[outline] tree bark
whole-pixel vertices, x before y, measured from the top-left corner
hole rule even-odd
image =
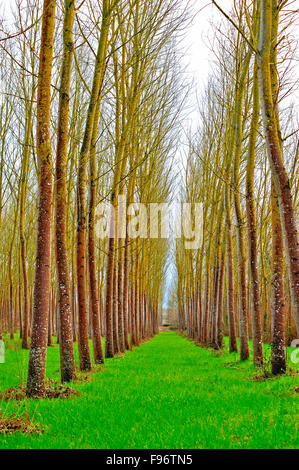
[[[225,256],[226,255],[222,254],[220,267],[219,280],[218,294],[217,305],[217,344],[220,349],[223,347],[223,304],[224,282],[225,260]]]
[[[86,182],[86,167],[90,149],[92,133],[95,119],[95,113],[105,70],[106,49],[111,15],[111,9],[109,0],[104,0],[103,5],[101,31],[99,40],[94,72],[93,82],[86,122],[84,136],[79,158],[79,166],[77,190],[77,288],[78,292],[79,342],[80,370],[90,370],[91,368],[88,338],[88,302],[87,287],[86,264],[86,202],[85,198]]]
[[[231,212],[229,205],[230,203],[228,193],[226,197],[227,203],[227,304],[229,323],[229,352],[237,352],[237,347],[236,326],[235,317],[234,296],[233,273],[233,252],[232,235]],[[225,192],[229,193],[229,188],[227,188]]]
[[[256,224],[255,206],[254,199],[254,179],[255,157],[255,152],[257,133],[259,118],[259,100],[258,77],[257,62],[255,61],[254,69],[253,94],[253,106],[248,153],[246,179],[246,204],[247,214],[248,236],[249,263],[251,284],[250,289],[251,294],[252,326],[253,356],[254,364],[258,366],[263,364],[263,340],[261,320],[260,291],[260,285],[258,273],[257,231]]]
[[[52,71],[56,0],[44,0],[42,22],[42,33],[40,51],[38,82],[37,111],[37,151],[39,163],[39,196],[38,211],[36,257],[33,309],[32,330],[28,369],[27,390],[27,396],[42,396],[45,388],[45,374],[47,343],[49,302],[51,281],[51,230],[52,208],[52,166],[50,132],[51,79]]]
[[[89,289],[91,314],[92,336],[93,344],[94,360],[96,364],[100,364],[104,363],[104,359],[102,346],[100,324],[100,315],[99,304],[98,287],[96,271],[95,233],[95,218],[96,196],[97,189],[96,154],[96,145],[98,133],[98,125],[101,99],[98,99],[95,115],[94,126],[91,146],[90,159],[90,173],[89,202],[88,229],[88,255],[89,277]]]
[[[277,102],[277,97],[273,91],[273,81],[271,78],[271,49],[276,51],[277,47],[278,8],[276,0],[263,0],[261,8],[261,26],[259,60],[259,70],[260,92],[261,107],[267,147],[267,152],[279,205],[282,228],[290,283],[293,309],[298,336],[299,334],[299,247],[295,216],[291,190],[289,178],[284,164],[282,148],[280,144],[278,114],[275,110],[275,105],[274,98]]]
[[[285,307],[284,286],[284,278],[283,241],[283,236],[280,218],[278,199],[272,179],[271,203],[272,213],[272,281],[271,285],[272,294],[271,311],[272,309],[271,322],[271,353],[272,373],[275,375],[286,373],[285,342],[285,316],[286,311]]]
[[[60,350],[61,378],[62,382],[69,382],[75,378],[75,365],[73,347],[72,318],[69,265],[67,247],[66,215],[67,195],[67,164],[69,113],[69,99],[71,74],[73,51],[73,26],[75,10],[74,0],[65,0],[65,10],[63,30],[63,41],[64,45],[60,87],[59,96],[59,111],[57,137],[56,172],[55,178],[56,200],[55,228],[56,240],[56,254],[58,282],[60,329]]]

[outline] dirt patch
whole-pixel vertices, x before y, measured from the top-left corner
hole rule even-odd
[[[0,410],[0,434],[11,434],[16,432],[20,432],[28,434],[35,434],[33,433],[41,434],[44,430],[41,425],[32,421],[28,413],[25,412],[22,416],[16,413],[7,413],[3,414]]]
[[[240,369],[240,365],[239,362],[235,361],[236,362],[229,362],[222,364],[222,367],[225,367],[233,369]]]
[[[215,357],[222,357],[226,352],[225,350],[221,349],[217,349],[211,348],[210,350],[211,354]]]
[[[270,370],[261,370],[260,373],[257,374],[253,376],[251,380],[259,382],[260,381],[265,381],[271,379],[273,380],[288,376],[290,377],[294,377],[298,375],[299,373],[298,371],[295,371],[291,369],[289,369],[285,374],[281,374],[273,375]],[[297,386],[298,390],[296,388],[295,391],[299,391],[299,386],[298,388]]]
[[[68,398],[79,395],[78,391],[68,386],[63,385],[58,383],[53,380],[49,379],[46,383],[45,390],[43,395],[35,398],[46,398],[51,399],[64,398]],[[15,400],[19,401],[28,398],[26,395],[26,387],[22,385],[13,387],[0,393],[0,400],[6,401]]]
[[[262,372],[262,373],[254,375],[252,378],[252,381],[261,382],[266,381],[266,380],[275,378],[275,376],[270,373],[272,372]]]

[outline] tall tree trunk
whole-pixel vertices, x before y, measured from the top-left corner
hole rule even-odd
[[[254,199],[254,179],[255,157],[255,153],[257,133],[259,118],[259,100],[258,77],[257,63],[255,60],[254,70],[253,93],[253,107],[249,143],[247,163],[246,182],[246,204],[247,214],[248,236],[249,266],[251,283],[250,290],[251,294],[252,326],[253,354],[254,363],[258,366],[263,364],[263,347],[261,317],[260,294],[260,285],[258,273],[257,231],[256,224],[255,206]]]
[[[271,201],[272,215],[272,297],[271,308],[272,312],[271,319],[271,341],[272,347],[271,352],[272,372],[274,375],[286,373],[285,342],[285,315],[286,311],[285,307],[284,288],[284,282],[283,278],[284,272],[283,247],[283,236],[280,218],[278,199],[275,189],[274,184],[272,179]]]
[[[95,234],[95,213],[97,187],[96,154],[96,145],[98,133],[98,125],[101,100],[98,99],[95,115],[94,125],[91,145],[90,158],[90,172],[89,201],[88,228],[88,255],[89,277],[89,292],[90,298],[91,318],[92,334],[94,358],[95,363],[100,364],[104,363],[104,359],[102,346],[100,324],[100,315],[98,289],[96,270]]]
[[[113,310],[113,290],[114,256],[114,236],[111,232],[113,229],[113,221],[111,221],[110,235],[109,242],[108,250],[107,273],[106,289],[105,310],[105,322],[106,326],[105,337],[105,357],[109,358],[113,357],[114,353],[113,332],[113,320],[112,316]]]
[[[267,151],[276,192],[278,196],[278,200],[285,248],[291,289],[292,302],[297,331],[299,336],[299,247],[295,216],[291,190],[289,178],[284,164],[282,148],[280,144],[279,129],[279,117],[276,111],[277,95],[273,92],[274,84],[271,75],[271,64],[273,61],[273,56],[277,54],[277,46],[278,40],[277,36],[279,11],[276,0],[263,0],[261,7],[261,19],[260,50],[258,55],[259,63],[260,96],[262,113],[267,147]]]
[[[232,233],[231,212],[230,207],[229,188],[226,189],[227,221],[227,306],[229,322],[229,352],[237,352],[237,347],[236,326],[235,317],[234,296],[233,273],[233,252]]]
[[[124,268],[123,291],[123,307],[124,329],[124,333],[125,349],[128,350],[129,348],[129,328],[128,307],[128,303],[129,281],[129,242],[127,228],[126,229],[126,236],[124,248]]]
[[[209,263],[206,267],[206,272],[205,293],[205,299],[203,323],[202,336],[202,340],[204,344],[206,344],[208,340],[208,328],[209,318],[210,298],[210,274],[209,269],[210,271]]]
[[[55,222],[56,244],[56,253],[58,280],[60,331],[60,350],[61,378],[62,382],[69,382],[75,378],[75,365],[73,347],[72,318],[70,282],[67,243],[66,220],[67,188],[67,164],[69,113],[69,100],[73,50],[73,26],[75,9],[74,0],[65,0],[65,10],[63,30],[63,40],[64,46],[60,88],[59,95],[59,111],[57,137],[56,172],[55,186],[56,190],[56,209]]]
[[[118,221],[117,208],[115,211],[115,240],[114,253],[113,276],[113,286],[112,301],[113,323],[113,336],[114,350],[114,354],[120,354],[119,331],[119,327],[118,322],[119,324],[118,313],[118,255]]]
[[[86,167],[90,149],[92,133],[95,119],[95,114],[105,70],[105,65],[107,41],[110,23],[111,13],[110,0],[103,0],[103,6],[101,31],[99,40],[94,72],[93,82],[86,122],[84,136],[79,159],[79,166],[77,190],[77,279],[78,301],[79,331],[79,344],[80,370],[90,370],[91,366],[88,339],[88,302],[87,287],[86,264],[86,203],[85,199],[86,181]]]
[[[44,0],[42,22],[42,33],[40,51],[38,82],[37,111],[37,151],[39,162],[39,196],[38,211],[36,257],[33,309],[32,329],[28,369],[27,390],[27,397],[40,396],[44,394],[48,323],[48,316],[51,281],[51,230],[52,208],[52,165],[50,131],[51,80],[52,72],[53,52],[56,0]]]
[[[249,358],[248,316],[246,282],[246,261],[244,235],[244,221],[241,207],[240,194],[240,170],[243,130],[242,115],[244,96],[245,84],[249,66],[250,60],[252,54],[250,50],[247,54],[241,66],[241,74],[239,78],[237,75],[237,86],[235,102],[235,146],[234,169],[233,175],[234,191],[234,199],[235,211],[237,222],[238,269],[239,289],[239,314],[240,354],[241,360],[245,360]]]
[[[20,233],[21,260],[23,280],[23,291],[24,319],[22,339],[22,348],[27,350],[28,346],[29,312],[29,294],[28,279],[26,259],[26,246],[25,231],[24,227],[25,223],[25,210],[27,187],[29,165],[30,145],[32,126],[33,98],[34,93],[32,91],[31,100],[27,114],[26,112],[25,134],[25,138],[22,163],[21,173],[20,218],[20,223],[19,227]]]
[[[72,320],[73,338],[73,342],[77,341],[77,309],[76,288],[76,248],[75,221],[75,215],[74,217],[73,224],[72,245],[71,249],[72,263]]]
[[[48,326],[48,341],[47,346],[50,347],[52,346],[52,317],[54,313],[53,312],[53,304],[55,305],[54,301],[53,288],[52,289],[52,300],[50,295],[49,303],[49,307]]]
[[[217,302],[217,345],[220,350],[223,346],[223,304],[224,282],[225,261],[225,257],[224,252],[221,257],[220,269],[219,278],[218,297]]]

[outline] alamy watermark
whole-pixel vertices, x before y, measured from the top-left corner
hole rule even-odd
[[[96,234],[100,239],[111,238],[127,238],[134,239],[138,238],[145,239],[168,239],[172,237],[176,239],[182,239],[184,244],[185,249],[198,249],[201,247],[203,234],[203,216],[202,203],[143,203],[135,202],[127,204],[126,197],[122,195],[118,196],[117,207],[110,203],[100,203],[96,209]],[[115,229],[115,225],[117,225],[117,234]],[[117,216],[117,224],[114,223]]]
[[[0,364],[3,363],[5,363],[5,345],[3,340],[0,340]]]
[[[299,363],[299,339],[294,339],[291,344],[291,348],[295,348],[293,352],[292,350],[291,356],[291,359],[292,363],[296,364]]]

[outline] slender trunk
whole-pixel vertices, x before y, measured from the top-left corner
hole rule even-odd
[[[219,277],[218,298],[217,301],[217,344],[220,349],[223,347],[223,304],[224,282],[225,260],[225,256],[223,253],[221,260],[220,270]]]
[[[277,1],[263,0],[261,8],[261,25],[259,63],[260,95],[261,105],[267,148],[267,152],[279,205],[282,228],[290,283],[293,309],[298,336],[299,334],[299,247],[295,216],[290,183],[283,159],[283,152],[280,144],[279,131],[279,119],[274,100],[277,102],[277,96],[273,93],[274,89],[273,78],[271,78],[271,64],[273,61],[273,55],[277,55],[277,48],[278,10]]]
[[[90,158],[90,173],[89,202],[88,229],[88,256],[89,278],[89,288],[90,300],[91,318],[92,334],[94,358],[95,363],[100,364],[104,363],[104,359],[102,347],[100,324],[100,314],[99,305],[98,286],[96,272],[95,232],[95,211],[97,186],[96,181],[96,145],[98,133],[98,124],[101,100],[99,99],[97,103],[91,147]]]
[[[72,322],[73,338],[73,342],[77,341],[77,311],[76,290],[76,255],[75,234],[75,217],[74,219],[73,236],[71,252],[72,252]]]
[[[71,74],[73,51],[73,27],[75,8],[73,0],[65,0],[65,12],[63,30],[63,38],[64,46],[59,99],[59,111],[57,137],[56,172],[55,178],[56,200],[55,228],[56,240],[56,255],[58,279],[59,306],[60,328],[60,348],[61,382],[69,382],[75,378],[75,365],[73,347],[72,322],[70,283],[68,255],[67,250],[66,214],[67,194],[67,164],[69,113],[69,99]]]
[[[24,321],[22,335],[22,349],[28,349],[28,343],[29,309],[29,299],[28,280],[26,262],[26,250],[24,232],[20,230],[21,253],[22,268],[23,278],[23,286],[24,308]]]
[[[232,233],[232,229],[230,208],[227,213],[227,303],[229,323],[229,352],[237,352],[237,346],[236,327],[235,316],[234,297],[233,274],[233,254]]]
[[[105,70],[105,65],[107,41],[111,14],[110,3],[108,0],[104,0],[103,7],[101,31],[95,65],[92,89],[87,116],[83,141],[80,153],[77,192],[77,279],[78,301],[79,331],[79,344],[80,370],[90,370],[91,368],[88,338],[88,302],[87,287],[86,264],[86,202],[85,198],[86,186],[86,172],[87,160],[89,155],[97,102],[99,98],[101,86]]]
[[[217,337],[217,324],[218,326],[217,317],[217,301],[218,297],[219,279],[220,270],[219,263],[219,257],[217,252],[215,263],[214,272],[213,300],[212,307],[212,326],[211,343],[212,347],[216,349],[218,348]]]
[[[124,333],[125,349],[129,350],[129,338],[128,334],[129,332],[128,309],[128,303],[129,281],[129,242],[127,230],[126,231],[126,236],[124,250],[124,277],[123,284],[124,282],[123,291],[123,307],[124,329]]]
[[[50,127],[51,84],[56,0],[44,0],[42,26],[42,36],[41,40],[38,82],[37,111],[37,151],[39,162],[39,195],[38,212],[35,275],[33,309],[32,329],[28,369],[27,390],[27,396],[40,396],[44,394],[45,380],[46,352],[47,348],[48,316],[51,280],[51,230],[52,208],[52,165],[51,150]]]
[[[285,317],[286,315],[283,278],[284,272],[283,247],[283,237],[279,211],[278,199],[272,179],[271,203],[272,213],[272,302],[271,341],[272,347],[271,351],[272,367],[272,372],[274,375],[286,373],[285,342]]]
[[[21,260],[23,280],[23,291],[24,319],[22,339],[22,348],[27,350],[28,346],[29,312],[29,293],[27,269],[26,258],[26,246],[25,231],[24,227],[25,223],[25,210],[27,186],[29,164],[31,131],[32,127],[32,104],[27,115],[25,129],[26,127],[26,133],[23,156],[21,172],[21,189],[20,212],[20,223],[19,227],[20,233]],[[33,95],[32,97],[32,103],[33,101]]]
[[[136,331],[136,321],[135,300],[135,267],[133,263],[133,258],[132,253],[131,254],[132,275],[131,284],[130,295],[131,315],[131,347],[136,345],[137,344]],[[132,252],[132,245],[131,247],[131,252]]]
[[[119,247],[118,268],[117,272],[118,286],[117,296],[118,310],[118,330],[120,350],[121,352],[125,352],[125,335],[124,328],[125,330],[124,319],[124,313],[123,300],[124,296],[123,294],[124,278],[123,274],[124,258],[124,248],[123,243],[121,237],[119,240]]]
[[[242,113],[244,98],[245,83],[252,52],[249,50],[242,65],[241,75],[239,80],[237,76],[237,87],[235,103],[235,146],[234,169],[233,175],[234,191],[234,202],[237,225],[236,229],[237,235],[237,240],[239,293],[239,324],[240,346],[240,354],[241,360],[247,360],[249,356],[248,318],[246,283],[246,261],[244,237],[244,221],[241,207],[240,194],[240,171],[241,153],[243,130]]]
[[[22,302],[22,294],[21,275],[21,268],[20,263],[21,265],[21,260],[20,258],[19,267],[19,279],[18,298],[18,302],[19,320],[19,327],[20,339],[22,339],[23,335],[23,321]]]
[[[117,292],[118,282],[118,240],[116,237],[115,242],[114,253],[113,276],[112,308],[113,316],[113,336],[114,350],[114,354],[120,354],[119,331],[119,327],[118,322],[119,324],[118,313],[118,290]],[[116,221],[115,229],[115,236],[117,236],[117,223]],[[116,215],[116,219],[117,221],[117,213]]]
[[[48,344],[47,342],[48,347],[51,347],[52,345],[52,324],[53,306],[53,301],[54,297],[53,292],[53,288],[52,291],[52,302],[51,300],[51,296],[50,294],[49,305],[49,309],[48,326]]]
[[[107,272],[106,293],[105,316],[106,331],[105,346],[105,357],[109,358],[113,357],[114,353],[113,332],[112,306],[113,296],[113,279],[114,257],[114,237],[110,233],[108,253]],[[113,221],[111,221],[111,226],[113,226]]]
[[[138,259],[138,255],[137,253],[136,265],[135,278],[134,283],[135,281],[134,292],[134,304],[135,324],[135,334],[136,346],[138,346],[140,342],[140,328],[139,307],[139,289],[138,268],[138,264],[139,266]]]
[[[209,300],[210,294],[210,281],[209,264],[206,268],[206,276],[205,295],[205,299],[204,316],[203,321],[202,340],[204,344],[206,344],[208,340],[208,328],[209,316],[210,298]]]
[[[253,108],[251,124],[247,164],[246,183],[246,203],[247,215],[248,235],[249,267],[251,284],[250,289],[251,295],[252,327],[253,353],[253,358],[255,365],[263,365],[263,350],[260,297],[260,284],[258,272],[257,232],[254,197],[254,180],[255,158],[255,153],[257,133],[259,117],[259,99],[258,78],[257,63],[255,60],[254,71],[253,94]]]

